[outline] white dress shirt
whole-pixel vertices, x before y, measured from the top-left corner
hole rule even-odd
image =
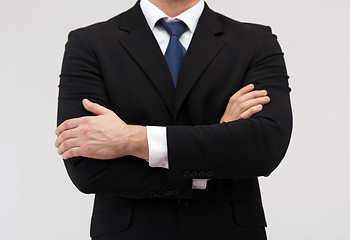
[[[156,39],[163,54],[165,54],[168,44],[170,40],[170,36],[166,30],[156,24],[158,20],[163,19],[167,22],[179,21],[180,20],[186,24],[188,28],[179,39],[184,48],[187,50],[189,46],[198,22],[201,15],[204,9],[204,1],[200,0],[196,5],[177,16],[173,18],[168,16],[154,4],[147,0],[140,0],[140,6],[148,24]],[[167,148],[166,127],[151,126],[147,126],[147,137],[149,149],[149,167],[160,167],[169,169]],[[207,179],[193,179],[192,186],[193,189],[205,189],[206,187]]]

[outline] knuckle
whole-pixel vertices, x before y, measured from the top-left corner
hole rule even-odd
[[[68,153],[63,157],[66,159],[72,158],[73,157],[71,153],[70,152]]]
[[[70,151],[66,151],[64,155],[65,159],[73,157],[73,150],[68,150]]]
[[[61,144],[63,149],[67,149],[69,147],[69,143],[66,141]]]
[[[90,122],[90,118],[89,117],[85,117],[81,119],[81,122],[84,124],[88,124]]]
[[[67,152],[67,154],[66,158],[70,158],[74,157],[74,152],[75,151],[71,150]]]
[[[66,132],[65,131],[61,133],[58,139],[58,141],[60,141],[66,138]]]
[[[65,121],[64,121],[62,125],[63,129],[66,129],[68,126],[68,120],[67,120]]]
[[[254,100],[254,105],[258,105],[259,104],[264,103],[265,99],[264,101],[264,98],[257,98],[255,99]]]
[[[261,92],[257,91],[253,91],[255,92],[252,92],[252,96],[255,98],[260,97],[262,95]]]
[[[89,129],[86,127],[82,127],[83,128],[80,128],[79,132],[81,133],[79,134],[86,135],[88,133]]]
[[[238,106],[237,106],[239,111],[240,111],[244,110],[245,106],[245,104],[243,103],[239,103]]]
[[[229,103],[234,103],[236,99],[234,95],[229,98]]]
[[[57,151],[59,155],[63,155],[65,151],[63,150],[65,149],[59,148],[61,149],[57,149],[59,150]]]
[[[76,156],[75,152],[76,154],[76,151],[77,150],[73,149],[69,151],[69,156],[68,154],[69,158],[71,158]]]

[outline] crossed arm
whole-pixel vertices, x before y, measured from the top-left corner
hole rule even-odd
[[[96,115],[70,119],[65,121],[59,125],[56,131],[57,138],[55,145],[58,149],[58,153],[65,159],[79,156],[103,160],[118,158],[129,155],[148,160],[148,146],[145,126],[131,125],[127,124],[112,111],[96,103],[93,103],[87,99],[84,99],[82,104],[86,110]],[[226,110],[221,119],[220,123],[249,118],[263,109],[263,105],[269,103],[270,99],[267,95],[267,91],[263,90],[254,90],[254,84],[249,84],[233,95],[228,102]]]

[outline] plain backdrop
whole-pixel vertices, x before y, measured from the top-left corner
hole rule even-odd
[[[283,162],[271,176],[260,180],[268,225],[267,231],[270,240],[350,240],[350,195],[349,178],[350,166],[349,91],[350,87],[349,70],[350,39],[349,16],[350,2],[346,0],[295,0],[291,1],[271,0],[206,0],[211,8],[237,20],[270,25],[277,36],[284,52],[290,78],[291,93],[294,118],[294,131],[289,149]],[[39,0],[21,1],[15,0],[9,1],[1,0],[0,9],[0,174],[0,225],[1,239],[16,240],[28,239],[75,240],[89,239],[89,229],[93,196],[80,193],[69,180],[61,158],[57,154],[54,145],[55,137],[58,85],[64,48],[70,30],[108,19],[133,6],[136,1],[99,0],[65,0],[55,1]]]

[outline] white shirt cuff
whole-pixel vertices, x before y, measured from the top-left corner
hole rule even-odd
[[[169,169],[168,155],[167,148],[166,127],[152,126],[146,126],[147,132],[147,136],[149,151],[149,166],[152,167],[159,167]],[[193,179],[192,182],[192,189],[199,189],[203,190],[206,189],[207,181],[207,179]]]
[[[199,189],[203,190],[207,188],[206,187],[208,179],[193,179],[192,182],[192,189]]]
[[[167,148],[166,127],[152,126],[146,126],[147,132],[147,136],[149,151],[149,166],[152,167],[159,167],[169,169],[168,157]]]

